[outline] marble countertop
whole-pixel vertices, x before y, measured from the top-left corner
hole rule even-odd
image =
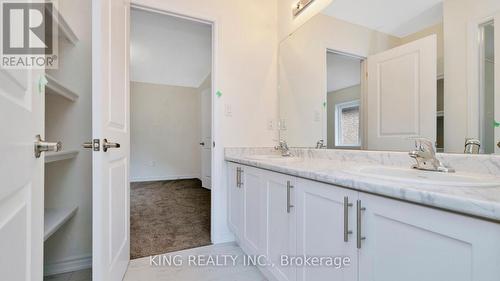
[[[281,158],[271,149],[228,148],[225,152],[225,160],[246,165],[312,180],[407,201],[500,222],[500,172],[500,160],[498,156],[475,157],[443,154],[438,158],[457,170],[456,175],[461,176],[471,176],[486,180],[495,184],[484,187],[458,187],[448,184],[438,185],[417,181],[413,182],[401,181],[381,176],[370,176],[360,173],[361,168],[383,166],[398,169],[410,169],[411,160],[407,153],[389,152],[375,152],[326,150],[296,149],[292,151],[293,156],[288,159]],[[431,172],[412,170],[418,175],[424,177]],[[276,155],[274,157],[255,157],[261,155]],[[466,167],[474,165],[474,169]]]

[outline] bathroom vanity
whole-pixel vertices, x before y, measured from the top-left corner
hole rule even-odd
[[[228,191],[228,223],[242,249],[249,255],[265,255],[269,263],[259,267],[269,280],[306,281],[335,280],[390,281],[433,280],[474,281],[499,280],[500,272],[500,183],[498,159],[492,156],[439,155],[440,160],[458,171],[450,174],[414,170],[410,168],[412,162],[407,153],[389,152],[294,149],[291,157],[283,157],[272,149],[246,149],[228,148],[226,152]],[[281,266],[281,256],[318,257],[350,257],[350,265],[340,269],[330,266]]]

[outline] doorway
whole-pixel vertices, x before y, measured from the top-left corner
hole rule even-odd
[[[327,50],[327,100],[326,104],[327,110],[327,148],[332,149],[361,149],[362,143],[362,131],[361,127],[362,113],[362,102],[363,78],[363,58],[339,52]]]
[[[131,145],[130,176],[131,183],[130,204],[130,221],[131,259],[160,254],[208,245],[211,243],[210,231],[211,207],[212,119],[212,25],[208,23],[164,13],[132,7],[131,12],[130,39],[130,107]]]

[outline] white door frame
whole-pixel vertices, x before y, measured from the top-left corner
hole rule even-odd
[[[227,237],[225,233],[220,233],[216,226],[221,223],[226,224],[224,213],[217,210],[214,206],[221,206],[221,202],[225,207],[225,192],[221,192],[222,187],[224,187],[223,177],[224,149],[216,145],[216,140],[220,138],[221,134],[219,130],[219,121],[216,114],[218,106],[217,105],[215,95],[217,87],[218,75],[217,68],[218,36],[218,25],[216,19],[200,15],[195,15],[191,13],[179,12],[165,9],[159,6],[147,5],[142,4],[140,0],[131,0],[131,8],[172,16],[206,24],[211,25],[212,29],[212,63],[211,86],[211,109],[211,129],[212,133],[211,166],[212,166],[211,177],[212,181],[211,186],[211,242],[215,244],[232,240],[232,238]]]
[[[484,90],[481,80],[483,72],[482,68],[483,64],[481,61],[482,43],[480,39],[481,33],[481,26],[489,22],[500,22],[500,17],[499,10],[490,14],[482,16],[470,21],[468,24],[467,43],[467,133],[466,138],[478,138],[481,140],[483,134],[482,129],[482,120],[481,111],[482,105],[480,104],[481,96]],[[497,71],[498,67],[496,64],[495,69],[495,76],[499,77]],[[495,95],[498,95],[497,84],[495,82]],[[500,152],[499,148],[495,146],[496,153]],[[495,36],[495,43],[499,41]],[[496,34],[497,34],[497,28],[495,28]],[[497,112],[494,113],[497,117]]]
[[[366,149],[366,115],[365,110],[367,94],[367,72],[366,65],[367,57],[363,55],[350,52],[340,51],[335,49],[329,48],[325,48],[325,56],[324,60],[325,64],[325,89],[327,89],[325,95],[325,101],[329,100],[328,99],[328,70],[327,57],[329,53],[334,54],[350,57],[359,60],[361,64],[360,71],[360,81],[361,89],[359,105],[360,111],[359,128],[360,126],[360,147],[344,147],[344,149]],[[323,133],[325,144],[328,144],[328,121],[326,117],[323,126]],[[328,117],[328,106],[326,106],[324,114]]]

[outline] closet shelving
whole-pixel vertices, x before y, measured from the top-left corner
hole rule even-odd
[[[44,241],[45,241],[76,214],[78,207],[73,207],[67,208],[49,209],[45,209],[44,230]]]
[[[45,159],[45,163],[52,163],[54,162],[66,160],[74,158],[78,155],[79,151],[77,150],[67,150],[69,151],[54,152],[46,153]]]
[[[44,241],[56,232],[75,215],[78,209],[78,206],[66,207],[50,208],[45,208],[44,213]],[[48,14],[52,16],[55,23],[57,24],[59,32],[58,34],[59,40],[63,39],[72,44],[63,44],[59,43],[59,48],[71,47],[76,45],[79,40],[75,33],[66,21],[61,13],[54,9],[54,11],[47,10]],[[66,86],[60,81],[50,74],[46,73],[47,84],[45,86],[45,93],[51,95],[63,98],[72,102],[76,102],[80,96],[77,93]],[[79,152],[78,150],[68,150],[66,151],[46,153],[45,160],[45,164],[76,158]],[[47,126],[51,125],[50,119],[49,121],[48,119]],[[59,136],[56,139],[64,139]],[[61,69],[52,71],[63,71]],[[50,136],[50,138],[56,137],[57,136]]]
[[[46,74],[45,76],[48,82],[46,86],[46,92],[47,94],[58,95],[71,101],[74,102],[78,99],[78,94],[64,86],[57,80],[49,74]]]
[[[47,13],[52,16],[53,19],[55,23],[58,27],[58,32],[59,38],[63,38],[69,42],[73,45],[75,45],[79,40],[79,39],[76,34],[66,21],[63,16],[59,13],[59,11],[55,9],[51,11],[47,8]]]

